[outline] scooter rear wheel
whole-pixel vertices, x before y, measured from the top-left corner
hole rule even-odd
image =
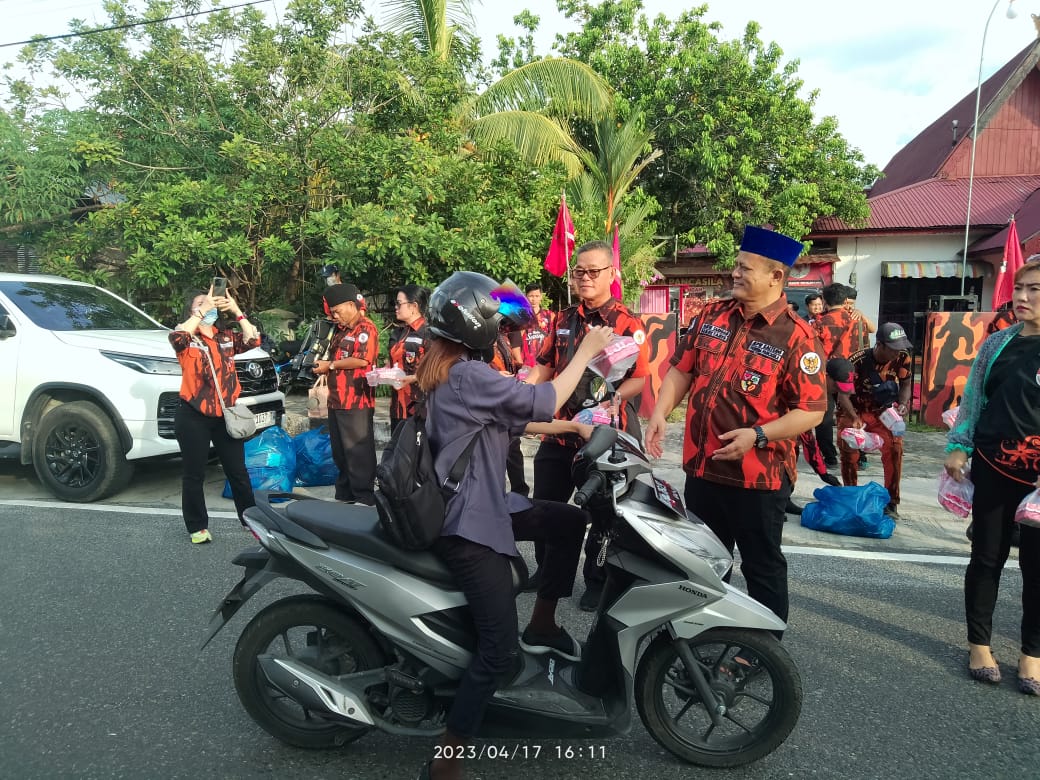
[[[237,643],[233,661],[234,683],[242,705],[257,724],[277,739],[294,746],[311,749],[335,748],[357,739],[367,732],[369,728],[348,726],[325,718],[304,708],[268,682],[257,660],[260,655],[269,654],[301,661],[325,674],[342,675],[384,666],[383,654],[361,623],[319,597],[305,596],[280,600],[260,611],[247,625]]]
[[[799,718],[802,700],[801,680],[793,661],[777,639],[767,632],[735,629],[712,629],[687,642],[705,676],[714,698],[706,706],[668,634],[661,634],[650,644],[639,663],[635,685],[637,707],[644,725],[657,742],[677,756],[693,764],[714,767],[736,767],[756,761],[773,751],[787,738]],[[709,711],[719,707],[726,708],[721,725],[714,726]]]

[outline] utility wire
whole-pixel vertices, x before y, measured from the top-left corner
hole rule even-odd
[[[27,40],[0,44],[0,48],[4,48],[65,39],[76,38],[111,31],[127,29],[147,25],[188,18],[270,2],[274,0],[252,0],[234,5],[171,16],[158,19],[153,19],[132,23],[88,30],[79,32],[43,37],[37,37]]]

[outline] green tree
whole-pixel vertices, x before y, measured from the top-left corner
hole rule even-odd
[[[474,142],[465,148],[487,154],[504,143],[515,147],[523,159],[536,166],[552,162],[562,163],[573,177],[581,172],[581,164],[576,155],[577,145],[570,131],[569,122],[575,119],[596,120],[612,111],[613,100],[608,86],[594,70],[584,63],[560,57],[534,59],[503,74],[500,78],[458,105],[455,118],[459,128]],[[388,9],[387,28],[394,33],[414,39],[421,50],[429,52],[439,60],[452,63],[462,72],[472,65],[472,47],[455,45],[455,41],[472,41],[470,4],[464,0],[383,0]]]
[[[109,194],[101,206],[77,222],[61,209],[46,211],[50,229],[38,240],[49,269],[71,276],[99,278],[163,314],[175,310],[186,288],[203,285],[215,272],[228,276],[244,305],[252,307],[317,299],[317,266],[334,259],[367,292],[379,292],[405,281],[435,283],[452,269],[466,267],[523,281],[536,279],[564,171],[561,166],[533,167],[506,144],[491,146],[483,155],[459,155],[466,138],[453,118],[473,93],[454,67],[419,50],[413,42],[369,27],[358,41],[342,43],[342,32],[360,11],[359,3],[342,0],[293,0],[281,22],[272,26],[255,10],[223,11],[189,23],[162,22],[28,47],[25,56],[38,69],[51,68],[87,96],[87,106],[72,113],[55,140],[55,162],[65,153],[77,168],[66,193],[100,191]],[[12,149],[33,150],[46,142],[50,116],[37,110],[40,93],[20,84],[18,109],[25,112],[25,122],[0,126]],[[108,5],[112,24],[139,20],[127,3],[115,0]],[[172,4],[152,2],[142,16],[157,20],[171,15]]]
[[[686,241],[704,243],[721,258],[731,258],[744,223],[769,223],[793,235],[804,235],[818,216],[833,215],[855,224],[864,221],[868,213],[863,190],[877,175],[877,169],[864,163],[862,155],[841,136],[834,117],[814,118],[815,91],[801,98],[802,81],[797,77],[797,60],[784,64],[782,50],[774,43],[766,45],[758,37],[759,25],[750,21],[741,40],[719,41],[717,27],[702,21],[706,5],[681,13],[673,21],[662,15],[648,20],[640,0],[606,0],[598,4],[584,0],[557,0],[561,12],[582,24],[581,31],[556,38],[559,52],[591,65],[616,91],[620,118],[642,115],[662,155],[647,168],[639,181],[661,205],[660,229],[684,236]]]

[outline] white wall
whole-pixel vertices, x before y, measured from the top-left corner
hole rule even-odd
[[[959,235],[947,234],[904,236],[894,236],[844,237],[839,239],[837,250],[839,261],[833,267],[833,281],[853,285],[858,291],[857,306],[868,316],[876,322],[879,314],[881,271],[883,262],[960,262],[964,243],[963,233]],[[989,310],[992,297],[993,277],[988,275],[985,279],[981,306],[982,310]],[[977,237],[971,235],[970,240],[974,241]],[[854,273],[855,282],[850,279]]]

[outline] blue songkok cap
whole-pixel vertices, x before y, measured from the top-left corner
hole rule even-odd
[[[749,225],[745,227],[740,250],[759,255],[779,262],[792,267],[804,249],[804,245],[800,242],[783,234],[770,230]]]

